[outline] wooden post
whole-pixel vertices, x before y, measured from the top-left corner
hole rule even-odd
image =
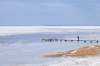
[[[73,40],[70,41],[73,42]]]
[[[89,42],[92,43],[92,41]]]
[[[91,41],[91,28],[90,30],[90,43]]]
[[[84,42],[86,42],[85,40]]]
[[[63,40],[66,41],[68,40]]]
[[[58,41],[58,39],[55,39],[55,41]]]
[[[61,39],[60,41],[62,41]]]
[[[42,41],[43,43],[43,38]]]

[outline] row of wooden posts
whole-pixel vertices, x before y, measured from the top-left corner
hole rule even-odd
[[[55,42],[59,41],[63,41],[68,42],[66,41],[70,42],[77,41],[77,42],[82,41],[87,42],[88,41],[93,42],[94,41],[98,43],[100,41],[98,40],[70,40],[58,39],[42,39],[42,42],[52,42],[57,41]]]

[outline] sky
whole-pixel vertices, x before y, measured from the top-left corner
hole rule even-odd
[[[100,0],[0,0],[0,25],[58,25],[75,26],[85,26],[85,25],[89,26],[96,25],[100,25]]]

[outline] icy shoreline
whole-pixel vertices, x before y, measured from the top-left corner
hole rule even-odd
[[[100,29],[100,26],[0,26],[0,36],[14,35],[23,34],[28,34],[41,33],[48,33],[59,34],[57,33],[62,34],[64,34],[68,32],[82,31],[82,30],[86,31],[87,30],[91,30],[89,29],[93,30],[97,30]]]
[[[77,49],[77,52],[73,54],[73,53],[72,54],[73,56],[71,56],[71,54],[70,54],[71,52],[69,52],[70,55],[67,58],[72,59],[71,61],[63,62],[63,63],[58,63],[59,64],[49,65],[49,66],[100,66],[100,60],[99,59],[100,59],[100,53],[99,50],[100,50],[100,46],[99,45],[95,45],[95,46],[86,46],[86,47],[81,47],[81,48]],[[80,53],[79,51],[81,51]],[[69,51],[70,51],[70,50]],[[90,50],[91,50],[91,51]],[[73,51],[72,52],[73,52]],[[83,53],[83,54],[82,54]],[[91,53],[92,53],[92,54]],[[97,53],[97,54],[96,54]],[[68,55],[68,54],[67,54]],[[78,55],[77,55],[78,54]]]
[[[86,47],[82,47],[79,49],[76,50],[79,51],[82,50],[81,52],[74,53],[74,54],[72,53],[73,56],[66,57],[72,59],[71,61],[63,62],[63,63],[58,63],[59,64],[49,65],[49,66],[100,66],[100,60],[99,59],[100,59],[100,52],[99,52],[100,49],[99,48],[100,48],[100,46],[96,45],[95,46],[86,46]],[[90,49],[93,51],[92,54],[91,53]],[[76,57],[72,57],[76,55]],[[78,56],[77,54],[79,54]],[[95,54],[98,53],[98,54]],[[69,50],[69,51],[71,51]],[[83,51],[83,50],[85,50]],[[82,53],[84,53],[82,54]],[[84,56],[84,55],[86,55]],[[72,51],[73,52],[73,51]],[[89,52],[88,51],[89,51]],[[86,53],[85,53],[86,52]],[[90,52],[90,53],[89,52]],[[80,53],[81,53],[81,54]],[[93,54],[93,55],[92,54]],[[86,57],[85,57],[86,56]]]
[[[48,66],[100,66],[100,56],[94,56],[96,57],[92,57],[80,58],[73,58],[72,61],[65,62],[57,64],[51,65]]]

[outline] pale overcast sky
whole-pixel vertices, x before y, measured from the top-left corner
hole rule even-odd
[[[100,0],[0,0],[0,25],[76,25],[74,26],[83,25],[100,25]]]

